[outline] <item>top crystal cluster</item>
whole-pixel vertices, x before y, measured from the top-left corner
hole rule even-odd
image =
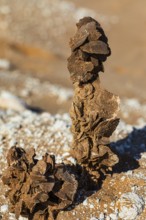
[[[100,25],[97,21],[90,17],[86,17],[82,19],[77,23],[77,31],[74,37],[70,40],[70,45],[72,52],[71,56],[68,59],[68,67],[73,83],[77,82],[80,84],[86,83],[95,79],[98,77],[98,72],[100,71],[104,71],[103,64],[102,64],[111,53],[108,43],[107,37],[105,35],[103,30]]]

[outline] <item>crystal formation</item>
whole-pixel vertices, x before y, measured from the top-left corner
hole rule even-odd
[[[77,32],[70,42],[71,51],[72,51],[71,55],[68,59],[68,67],[74,87],[74,96],[70,113],[72,124],[71,130],[73,134],[72,152],[78,163],[86,168],[93,178],[97,183],[101,173],[105,173],[107,170],[111,170],[113,165],[115,165],[118,161],[117,155],[113,153],[109,146],[107,144],[108,139],[116,128],[119,122],[117,115],[119,108],[119,98],[111,93],[101,88],[99,77],[99,72],[104,71],[103,67],[103,63],[111,53],[108,43],[108,40],[103,30],[97,21],[90,17],[86,17],[77,22]]]
[[[13,147],[9,150],[7,158],[8,166],[2,179],[4,184],[8,185],[9,189],[7,192],[6,196],[9,197],[10,203],[10,212],[15,213],[16,218],[18,219],[20,215],[26,217],[31,220],[43,220],[54,219],[55,214],[71,205],[74,199],[78,184],[73,174],[71,174],[68,172],[63,164],[55,164],[55,156],[46,154],[39,160],[35,159],[35,150],[31,149],[25,153],[24,149],[17,147]]]

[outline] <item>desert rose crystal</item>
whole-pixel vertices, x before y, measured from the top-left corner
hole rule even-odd
[[[74,96],[70,113],[72,124],[71,130],[73,134],[73,144],[72,142],[73,156],[76,158],[78,163],[85,167],[97,183],[100,176],[100,172],[105,173],[106,170],[110,170],[118,161],[118,158],[106,144],[108,139],[116,128],[119,122],[117,115],[119,108],[119,97],[102,88],[99,79],[99,72],[104,70],[103,63],[111,53],[108,43],[108,41],[102,28],[97,21],[90,17],[86,17],[77,22],[77,32],[70,42],[71,51],[72,51],[71,55],[68,59],[68,67],[74,88]]]
[[[15,213],[16,218],[18,219],[20,215],[26,217],[31,220],[42,220],[49,219],[53,220],[58,212],[69,206],[73,202],[75,194],[76,193],[78,184],[74,176],[68,172],[63,164],[55,164],[55,156],[46,154],[39,160],[35,159],[35,150],[32,148],[26,152],[24,149],[17,147],[12,147],[9,151],[7,157],[8,168],[5,172],[2,179],[3,183],[9,186],[9,191],[7,191],[6,196],[9,197],[10,203],[10,212]]]

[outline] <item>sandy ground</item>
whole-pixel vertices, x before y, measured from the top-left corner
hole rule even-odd
[[[145,29],[146,23],[146,4],[145,0],[89,0],[91,1],[83,0],[61,0],[27,0],[23,1],[17,0],[1,0],[0,5],[0,119],[0,154],[2,171],[6,165],[5,157],[8,149],[17,139],[26,149],[31,143],[35,146],[38,154],[42,155],[46,150],[51,151],[58,155],[58,160],[64,160],[64,154],[69,152],[69,145],[72,137],[69,130],[70,124],[70,119],[67,113],[70,107],[73,93],[73,91],[67,68],[67,59],[71,53],[68,44],[70,37],[75,33],[75,24],[78,19],[84,16],[92,16],[98,20],[104,28],[107,35],[112,52],[105,65],[105,72],[101,74],[102,85],[110,91],[120,96],[121,100],[121,111],[119,115],[121,118],[121,122],[117,130],[111,139],[113,148],[119,150],[119,154],[124,158],[115,170],[112,176],[107,177],[103,182],[101,189],[97,192],[93,192],[91,197],[87,196],[81,201],[78,202],[73,209],[59,214],[58,219],[63,220],[68,218],[74,220],[80,219],[95,220],[116,220],[121,219],[130,220],[146,220],[146,214],[145,205],[146,199],[145,190],[146,138],[145,132],[146,118],[145,114],[146,110],[146,66],[145,62],[146,58],[146,33]],[[5,189],[1,183],[0,206],[0,219],[7,220],[16,218],[8,212],[8,204],[4,197]],[[24,124],[24,130],[19,130],[19,124]],[[54,143],[50,143],[53,136]],[[44,135],[40,136],[43,129]],[[59,114],[65,113],[64,117]],[[63,137],[61,141],[59,137]]]
[[[91,190],[83,192],[79,191],[76,199],[71,207],[65,211],[60,212],[58,215],[57,220],[64,220],[68,219],[75,220],[79,219],[84,220],[145,220],[146,216],[146,209],[145,205],[146,201],[146,170],[146,140],[145,136],[146,128],[146,117],[143,116],[146,109],[146,105],[142,105],[136,100],[131,100],[127,99],[122,102],[121,109],[121,121],[117,129],[111,139],[111,145],[114,150],[116,150],[121,158],[119,163],[115,166],[111,175],[107,175],[100,185],[99,185],[97,190]],[[0,165],[1,167],[0,176],[5,172],[6,166],[6,155],[9,148],[15,145],[23,148],[26,150],[30,148],[30,146],[36,149],[37,158],[40,159],[46,152],[55,154],[57,163],[63,162],[76,164],[75,160],[70,153],[70,146],[72,139],[72,135],[70,131],[71,121],[69,115],[66,113],[62,115],[51,115],[45,112],[41,114],[35,113],[27,109],[26,106],[15,97],[9,97],[9,103],[8,100],[8,93],[7,95],[7,106],[7,110],[4,111],[0,110]],[[7,188],[3,186],[1,179],[0,180],[0,217],[4,220],[16,220],[15,215],[9,213],[8,202],[4,195]],[[15,103],[15,110],[12,110],[10,103]],[[135,121],[133,126],[129,120],[133,121],[133,117]],[[19,220],[26,220],[26,218],[19,218]]]

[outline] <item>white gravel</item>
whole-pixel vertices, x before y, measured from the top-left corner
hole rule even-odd
[[[120,199],[119,199],[117,203],[118,203],[118,206],[120,206],[119,213],[119,217],[124,220],[135,220],[138,216],[139,215],[141,214],[144,208],[145,203],[143,199],[144,198],[142,198],[138,195],[136,193],[130,192],[129,193],[123,194]]]

